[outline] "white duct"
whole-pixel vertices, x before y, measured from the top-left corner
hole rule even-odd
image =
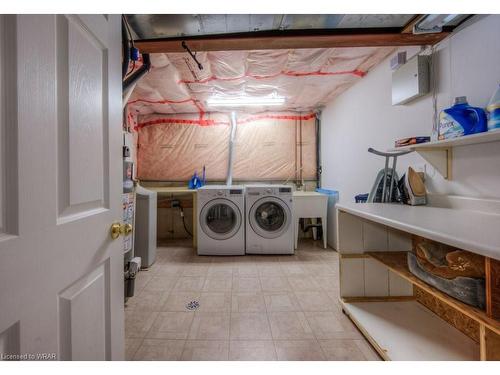
[[[234,142],[236,134],[237,126],[237,122],[236,113],[234,110],[231,114],[230,118],[231,122],[231,129],[229,142],[228,167],[227,177],[226,184],[228,186],[232,185],[233,163]]]

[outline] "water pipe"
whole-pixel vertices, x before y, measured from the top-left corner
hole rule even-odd
[[[233,164],[234,142],[236,134],[237,126],[237,121],[236,112],[232,111],[230,116],[231,122],[231,127],[229,143],[228,167],[228,168],[226,184],[228,186],[232,185]]]

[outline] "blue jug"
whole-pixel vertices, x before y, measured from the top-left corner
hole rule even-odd
[[[439,117],[439,135],[438,139],[441,140],[463,136],[487,131],[487,119],[485,111],[481,108],[473,107],[468,104],[465,96],[456,98],[453,106],[442,111]]]
[[[188,184],[188,188],[191,189],[197,189],[201,187],[202,186],[202,182],[198,176],[197,173],[197,171],[196,170],[194,174],[192,177],[189,181]]]

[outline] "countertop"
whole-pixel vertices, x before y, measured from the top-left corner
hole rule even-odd
[[[314,191],[294,191],[293,193],[293,197],[304,197],[319,196],[326,197],[327,199],[327,195]]]
[[[190,189],[186,186],[187,187],[155,187],[149,186],[151,187],[144,187],[145,189],[157,192],[158,193],[192,193],[190,194],[196,193],[196,189]]]
[[[187,187],[172,186],[174,187],[156,187],[151,186],[147,187],[144,187],[145,189],[158,192],[159,193],[195,193],[198,191],[195,189],[190,189],[186,186]],[[313,191],[294,191],[293,194],[294,197],[301,197],[322,196],[327,196],[323,194]]]
[[[484,212],[424,206],[411,206],[398,204],[368,203],[347,203],[335,205],[339,210],[407,232],[479,254],[500,260],[500,214],[482,213]]]

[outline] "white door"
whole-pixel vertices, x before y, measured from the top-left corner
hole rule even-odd
[[[57,358],[63,360],[99,360],[124,359],[123,262],[121,239],[114,241],[109,236],[110,225],[121,219],[121,65],[120,16],[90,15],[86,16],[40,15],[0,16],[0,114],[0,351],[5,359],[17,357],[31,359]]]

